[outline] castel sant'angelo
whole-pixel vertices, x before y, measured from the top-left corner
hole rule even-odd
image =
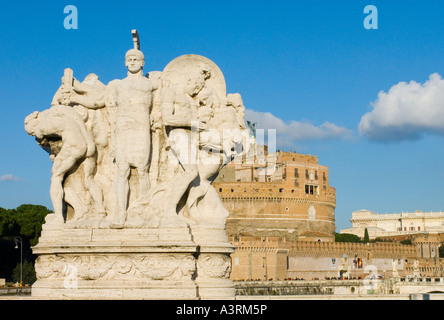
[[[254,144],[253,152],[231,163],[221,170],[213,184],[230,214],[227,220],[227,233],[236,250],[232,256],[232,268],[231,279],[239,281],[260,280],[311,279],[328,277],[355,278],[368,276],[368,267],[376,268],[384,277],[412,275],[442,276],[444,261],[438,257],[439,247],[443,241],[443,235],[423,233],[403,235],[396,241],[390,238],[370,243],[335,242],[335,223],[336,189],[329,184],[329,168],[319,164],[317,156],[308,155],[285,151],[269,152],[267,147]],[[407,240],[409,244],[401,244],[400,240]]]
[[[268,236],[284,238],[290,240],[323,241],[334,242],[335,226],[336,191],[329,183],[329,174],[328,167],[320,165],[316,156],[280,151],[269,154],[266,146],[257,146],[256,156],[246,157],[240,162],[234,161],[222,170],[213,184],[221,197],[224,205],[230,213],[227,223],[228,235],[236,239],[243,237],[255,237]]]

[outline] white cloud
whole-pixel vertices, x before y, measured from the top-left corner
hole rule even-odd
[[[14,176],[15,175],[10,174],[6,174],[0,177],[0,181],[3,181],[16,182],[20,180],[19,178]]]
[[[393,86],[388,93],[381,91],[378,95],[377,101],[371,103],[373,110],[363,116],[359,125],[359,130],[360,134],[371,139],[384,141],[391,140],[401,140],[418,139],[426,133],[435,133],[444,135],[444,81],[439,74],[433,73],[423,85],[412,80],[411,83],[401,82]]]
[[[295,142],[316,140],[325,139],[343,139],[351,137],[351,131],[343,127],[338,126],[329,122],[326,122],[318,126],[312,124],[307,122],[301,122],[292,120],[288,122],[286,122],[279,118],[268,112],[260,112],[247,109],[245,115],[245,119],[253,123],[257,123],[257,128],[266,130],[275,129],[277,137],[277,145],[282,146],[292,146]]]

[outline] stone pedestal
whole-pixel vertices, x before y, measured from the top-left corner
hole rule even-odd
[[[235,288],[233,282],[229,279],[232,268],[231,259],[231,254],[235,251],[234,247],[230,244],[225,230],[218,228],[201,228],[197,227],[191,229],[193,241],[200,244],[198,248],[199,252],[197,259],[197,272],[196,283],[198,287],[199,296],[203,299],[233,299],[235,295]]]
[[[62,228],[48,222],[44,227],[39,243],[32,251],[38,256],[36,263],[37,282],[32,286],[32,297],[46,299],[138,299],[160,299],[164,300],[179,299],[191,300],[200,299],[234,299],[234,285],[229,279],[231,268],[230,254],[234,251],[228,242],[217,242],[206,245],[199,245],[194,241],[202,235],[198,234],[195,240],[188,227],[163,228],[85,229]]]

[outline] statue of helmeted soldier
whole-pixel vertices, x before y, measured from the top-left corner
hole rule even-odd
[[[115,182],[117,202],[117,215],[115,223],[117,227],[122,227],[127,218],[128,207],[137,207],[139,199],[148,193],[150,188],[149,173],[151,146],[151,127],[150,112],[153,102],[153,91],[160,87],[160,81],[149,79],[143,75],[143,68],[145,64],[144,54],[139,50],[138,45],[126,53],[125,64],[128,70],[127,78],[120,80],[115,80],[109,83],[107,90],[107,107],[115,107],[114,118],[111,124],[112,128],[111,141],[111,152],[117,167]],[[129,204],[129,197],[130,187],[129,180],[132,167],[136,169],[138,178],[138,189],[133,191],[137,193],[137,198]]]

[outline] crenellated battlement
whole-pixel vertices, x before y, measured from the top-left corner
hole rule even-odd
[[[236,246],[237,252],[244,252],[248,251],[255,252],[276,252],[279,250],[288,250],[288,256],[296,257],[299,256],[331,256],[338,255],[342,257],[345,253],[348,257],[361,256],[375,258],[404,258],[408,257],[412,258],[417,256],[417,249],[415,245],[406,245],[398,243],[380,242],[366,244],[362,243],[334,242],[295,241],[287,241],[285,238],[271,237],[262,238],[258,237],[241,237],[237,242],[234,238],[230,238],[231,243]]]

